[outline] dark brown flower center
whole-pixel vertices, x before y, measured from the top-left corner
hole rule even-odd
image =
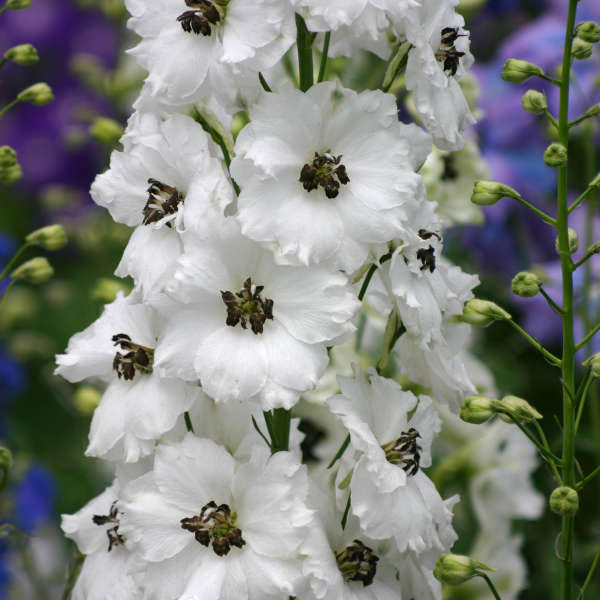
[[[444,71],[448,73],[452,76],[456,75],[460,60],[465,54],[464,52],[457,51],[455,47],[455,43],[459,37],[465,37],[467,34],[460,34],[458,28],[445,27],[441,32],[441,41],[439,50],[436,53],[436,59],[443,65]]]
[[[411,428],[406,432],[402,432],[399,438],[382,446],[387,459],[391,464],[399,466],[409,475],[413,476],[418,472],[420,464],[420,456],[421,448],[418,442],[420,435],[416,429]]]
[[[248,322],[254,334],[263,334],[264,323],[268,319],[273,320],[273,300],[266,298],[265,300],[260,296],[265,286],[252,286],[251,276],[244,283],[242,290],[236,293],[229,291],[221,291],[221,296],[227,308],[227,315],[226,324],[233,327],[240,323],[243,329],[247,329]]]
[[[118,532],[120,522],[118,516],[117,502],[115,501],[111,506],[110,511],[108,515],[94,515],[92,518],[93,523],[99,526],[102,526],[110,524],[114,524],[114,526],[106,530],[107,536],[109,541],[108,550],[110,552],[114,546],[123,545],[125,542],[125,537]]]
[[[421,248],[416,252],[417,259],[421,261],[421,271],[428,270],[432,273],[436,270],[436,261],[435,248],[431,245],[427,248]],[[418,233],[422,240],[428,240],[435,236],[441,242],[441,236],[437,233],[428,231],[424,229],[420,229]]]
[[[246,543],[239,528],[235,527],[236,514],[231,512],[230,507],[226,504],[217,505],[215,501],[210,501],[201,510],[199,515],[181,519],[181,528],[193,533],[196,540],[202,545],[207,547],[212,543],[213,550],[219,556],[226,556],[230,551],[232,546],[242,548]]]
[[[167,215],[175,214],[178,210],[179,206],[184,200],[183,194],[173,187],[151,178],[147,181],[150,185],[147,190],[149,195],[146,204],[143,209],[143,224],[147,225],[158,222]],[[170,221],[167,226],[171,227]]]
[[[373,550],[365,545],[359,540],[354,540],[352,544],[336,556],[338,567],[345,581],[357,581],[362,582],[364,587],[371,584],[376,574],[378,558],[373,552]]]
[[[218,2],[209,0],[185,0],[185,4],[191,10],[187,10],[177,18],[185,32],[190,33],[201,34],[209,37],[212,33],[212,27],[216,25],[221,21],[222,17],[221,13],[219,9]]]
[[[320,185],[325,191],[327,198],[336,198],[339,193],[340,185],[345,185],[350,182],[345,165],[341,163],[342,155],[334,156],[329,153],[321,153],[315,152],[315,157],[312,162],[303,166],[299,180],[303,185],[304,189],[309,192],[318,189]]]
[[[455,164],[455,160],[452,154],[443,154],[442,158],[444,169],[440,178],[443,181],[453,181],[459,178],[459,173],[457,169]]]
[[[154,350],[150,348],[134,343],[127,334],[122,333],[112,336],[113,343],[126,353],[117,352],[113,360],[113,368],[117,373],[119,380],[122,376],[126,381],[133,380],[137,372],[148,373],[152,373],[153,367]]]

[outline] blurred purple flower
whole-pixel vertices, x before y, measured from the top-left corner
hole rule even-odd
[[[19,483],[14,491],[15,505],[15,523],[17,527],[26,532],[31,533],[38,527],[53,518],[55,510],[56,489],[55,482],[45,467],[38,464],[33,464]]]

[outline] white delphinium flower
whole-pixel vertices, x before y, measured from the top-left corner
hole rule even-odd
[[[307,471],[289,452],[279,452],[271,457],[266,446],[255,446],[250,462],[240,464],[221,446],[212,441],[189,434],[180,444],[158,446],[153,471],[130,483],[125,490],[121,530],[149,566],[136,576],[143,587],[145,600],[162,600],[169,598],[184,600],[280,600],[294,594],[301,575],[300,546],[312,525],[314,516],[305,504],[308,491]]]
[[[178,417],[192,406],[199,389],[177,379],[163,377],[154,367],[154,351],[161,324],[161,318],[151,307],[139,304],[119,293],[115,302],[106,306],[100,318],[83,331],[73,336],[69,342],[66,354],[58,355],[56,373],[73,383],[94,377],[109,384],[93,416],[86,455],[133,462],[153,451],[155,440],[175,426]]]
[[[131,52],[149,73],[147,80],[153,96],[163,96],[173,103],[193,103],[205,96],[228,91],[219,84],[227,80],[227,87],[235,86],[236,79],[248,76],[249,70],[258,83],[258,72],[276,64],[295,41],[296,34],[293,9],[289,3],[278,0],[158,0],[150,5],[145,0],[126,0],[126,6],[132,16],[127,25],[143,38]]]
[[[91,189],[91,196],[97,204],[108,209],[115,220],[135,228],[116,272],[118,276],[132,276],[146,297],[161,287],[172,275],[173,265],[182,252],[181,231],[190,229],[204,237],[223,217],[225,209],[233,200],[233,189],[219,160],[210,154],[209,139],[202,127],[191,118],[181,114],[176,114],[165,120],[149,115],[137,126],[140,142],[131,144],[127,151],[113,151],[110,169],[96,178]]]
[[[406,88],[413,92],[415,107],[424,125],[432,135],[437,146],[446,150],[456,150],[461,148],[465,142],[462,133],[466,126],[475,121],[458,81],[473,64],[473,58],[469,50],[469,34],[464,28],[464,18],[454,10],[459,0],[422,0],[421,6],[408,12],[407,17],[398,27],[412,45],[408,55],[406,71]]]
[[[430,550],[442,552],[449,549],[456,538],[452,525],[452,506],[458,498],[443,501],[434,485],[421,469],[431,465],[430,443],[440,430],[441,424],[430,398],[405,391],[394,381],[379,376],[373,371],[366,374],[356,367],[354,378],[339,377],[342,394],[329,400],[328,404],[333,413],[338,415],[350,433],[351,448],[359,454],[358,462],[343,461],[337,480],[343,485],[348,477],[351,502],[351,512],[359,519],[362,531],[374,539],[394,538],[398,552],[409,550],[418,553]]]
[[[344,276],[321,267],[301,268],[275,265],[271,252],[242,236],[235,219],[228,219],[213,238],[203,242],[193,235],[184,235],[185,249],[167,295],[161,299],[161,309],[167,316],[167,323],[156,350],[157,365],[165,375],[200,381],[205,392],[218,402],[254,399],[260,401],[264,410],[280,407],[291,408],[301,393],[314,388],[328,364],[327,347],[355,329],[351,320],[359,305]]]
[[[425,160],[431,148],[429,136],[413,125],[404,125],[398,121],[395,97],[376,91],[369,91],[359,94],[327,82],[313,86],[306,94],[290,87],[277,94],[264,94],[260,102],[250,110],[251,122],[239,134],[235,147],[236,157],[232,162],[232,175],[242,189],[239,199],[239,220],[244,234],[272,249],[280,263],[306,265],[331,260],[335,266],[350,272],[358,268],[367,258],[371,247],[397,237],[407,223],[407,205],[414,202],[422,182],[415,172]]]
[[[74,540],[77,544],[78,548],[86,557],[71,596],[72,600],[137,600],[142,598],[142,592],[128,572],[137,561],[131,552],[130,544],[120,530],[121,511],[119,497],[120,482],[116,480],[111,486],[73,515],[62,515],[62,528],[66,536]]]

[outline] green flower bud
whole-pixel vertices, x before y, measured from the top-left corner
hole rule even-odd
[[[51,102],[55,98],[52,91],[48,84],[42,82],[33,85],[21,91],[17,97],[20,102],[27,102],[39,106],[43,106]]]
[[[467,423],[480,424],[489,420],[495,413],[496,400],[482,396],[469,396],[463,403],[460,410],[460,418]]]
[[[33,245],[38,245],[49,251],[55,251],[64,247],[68,242],[66,233],[63,226],[59,224],[53,224],[34,231],[26,236],[26,242]]]
[[[600,117],[600,103],[597,103],[588,109],[585,113],[586,116],[591,117]]]
[[[572,49],[572,57],[578,60],[583,60],[589,58],[592,54],[593,48],[593,44],[586,41],[578,37],[573,40]]]
[[[14,279],[25,281],[36,284],[43,283],[50,279],[54,275],[54,270],[48,261],[45,257],[35,257],[22,264],[9,275]]]
[[[512,290],[515,295],[527,298],[536,296],[539,292],[542,282],[538,275],[534,273],[526,271],[521,271],[512,279]]]
[[[100,403],[102,395],[96,388],[89,386],[81,386],[77,388],[74,397],[74,404],[78,411],[87,416],[91,415]]]
[[[5,52],[4,57],[8,60],[10,60],[22,66],[28,66],[33,65],[39,62],[39,56],[37,50],[33,45],[27,43],[25,44],[18,45],[11,48]]]
[[[434,576],[443,583],[454,586],[462,584],[472,578],[481,575],[481,570],[491,571],[495,571],[496,569],[484,563],[474,560],[469,557],[464,555],[448,554],[442,554],[438,560],[434,569]]]
[[[569,253],[572,254],[576,252],[579,248],[579,238],[577,233],[573,228],[568,228],[568,235]],[[560,254],[560,248],[558,235],[555,240],[555,246],[556,252]]]
[[[534,90],[528,90],[522,97],[522,105],[524,110],[533,114],[543,114],[548,107],[545,93]]]
[[[576,29],[576,33],[577,37],[587,42],[592,44],[597,43],[600,39],[600,26],[596,23],[592,21],[587,21],[579,24]]]
[[[460,320],[469,324],[481,327],[486,327],[490,325],[495,321],[509,320],[512,318],[509,313],[493,302],[479,299],[472,299],[466,303]]]
[[[0,168],[0,183],[6,184],[10,184],[14,183],[18,181],[22,178],[23,174],[21,167],[17,162],[17,164],[4,168]]]
[[[508,59],[503,68],[501,75],[505,81],[513,83],[522,83],[531,77],[543,75],[543,70],[538,66],[528,61],[516,59]]]
[[[91,136],[95,139],[102,143],[109,144],[114,144],[118,143],[124,132],[123,128],[119,123],[112,119],[104,117],[101,117],[94,120],[89,130]]]
[[[0,146],[0,169],[10,168],[18,163],[17,155],[14,149],[9,146]]]
[[[549,502],[551,510],[555,513],[562,516],[571,516],[575,515],[579,507],[579,500],[577,491],[570,487],[562,486],[555,489],[551,494]]]
[[[515,419],[521,422],[530,422],[537,419],[542,419],[543,417],[540,413],[525,400],[518,397],[509,395],[504,397],[497,405],[498,412],[501,419],[509,423],[514,422],[507,413],[513,415]]]
[[[518,192],[510,187],[495,181],[485,181],[481,180],[475,182],[471,200],[475,205],[486,206],[493,205],[503,197],[521,198]]]
[[[600,187],[600,173],[598,173],[592,180],[589,184],[589,187]]]
[[[591,368],[591,373],[594,378],[600,378],[600,353],[596,353],[590,357],[590,358],[583,362],[583,365]]]
[[[564,166],[567,162],[567,150],[563,144],[557,143],[552,143],[546,150],[544,154],[544,163],[548,166],[552,168],[556,168]]]
[[[0,446],[0,469],[7,470],[11,468],[13,464],[13,457],[11,451],[7,448],[3,446]]]
[[[128,293],[128,288],[122,283],[114,279],[108,278],[100,278],[96,283],[90,294],[92,300],[105,304],[113,302],[116,298],[118,292],[121,291]]]
[[[29,8],[31,4],[31,0],[7,0],[5,5],[7,9],[12,10],[20,10],[24,9]]]

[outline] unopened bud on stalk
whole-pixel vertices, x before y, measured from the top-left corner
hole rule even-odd
[[[579,248],[579,238],[577,233],[573,228],[568,228],[568,237],[569,253],[572,254],[576,252]],[[556,252],[560,254],[560,250],[559,237],[557,236],[555,240],[555,246]]]
[[[469,324],[481,327],[486,327],[490,325],[495,321],[509,320],[512,318],[509,313],[493,302],[479,299],[472,299],[466,303],[460,320]]]
[[[17,162],[17,155],[14,149],[9,146],[0,146],[0,169],[14,166]]]
[[[547,102],[546,95],[542,92],[535,90],[528,90],[522,97],[522,105],[524,110],[533,114],[543,114],[548,107]]]
[[[20,10],[24,9],[29,8],[31,4],[31,0],[7,0],[5,5],[7,9],[12,10]]]
[[[513,83],[522,83],[531,77],[543,75],[543,70],[538,66],[528,61],[516,59],[508,59],[503,68],[501,75],[505,81]]]
[[[579,500],[577,491],[570,487],[562,486],[555,489],[551,494],[549,502],[551,510],[555,513],[562,516],[571,516],[575,515],[579,507]]]
[[[467,423],[480,424],[487,421],[496,413],[495,408],[497,400],[482,396],[469,396],[463,403],[460,410],[460,418]]]
[[[487,181],[481,180],[475,182],[471,200],[475,205],[486,206],[493,205],[504,197],[521,198],[518,192],[510,187],[495,181]]]
[[[600,353],[596,353],[590,357],[590,358],[583,362],[583,365],[591,368],[591,373],[594,378],[600,378]]]
[[[581,39],[587,42],[592,44],[597,43],[600,39],[600,26],[596,22],[592,21],[587,21],[579,24],[576,29],[576,36]]]
[[[544,163],[548,166],[552,168],[558,168],[564,166],[567,162],[567,150],[565,146],[559,143],[552,143],[546,150],[544,154]]]
[[[112,119],[104,117],[101,117],[94,120],[89,130],[91,136],[102,143],[109,144],[117,144],[123,135],[123,128],[119,123]]]
[[[105,304],[113,302],[116,298],[118,292],[121,291],[128,294],[128,288],[120,282],[114,279],[108,278],[100,278],[96,283],[90,294],[92,300]]]
[[[102,395],[96,388],[89,386],[80,386],[76,391],[74,397],[74,403],[76,408],[84,415],[91,415],[100,403]]]
[[[53,101],[54,97],[52,90],[48,84],[42,82],[33,85],[21,91],[17,97],[20,102],[27,102],[39,106],[43,106]]]
[[[497,405],[499,416],[501,419],[509,423],[513,422],[509,414],[513,416],[515,420],[522,422],[530,422],[537,419],[542,419],[543,417],[538,411],[525,400],[515,396],[510,395],[504,397]]]
[[[600,103],[597,103],[588,109],[585,113],[586,116],[591,117],[600,117]]]
[[[11,452],[7,447],[0,446],[0,469],[7,470],[11,468],[13,464],[13,457]]]
[[[8,60],[12,61],[21,66],[28,66],[33,65],[39,62],[39,56],[37,50],[33,45],[27,43],[14,46],[5,52],[4,57]]]
[[[513,293],[518,296],[528,298],[536,296],[539,292],[542,282],[539,276],[534,273],[526,271],[521,271],[513,278],[511,286]]]
[[[10,274],[12,279],[26,281],[36,284],[44,283],[52,277],[55,271],[45,257],[35,257],[22,264]]]
[[[481,575],[481,571],[495,571],[496,569],[484,563],[474,560],[467,556],[454,554],[442,554],[438,560],[434,569],[434,576],[443,583],[454,586],[460,585],[472,578]]]
[[[34,231],[26,236],[26,242],[33,245],[38,245],[49,251],[55,251],[64,247],[68,242],[66,233],[63,226],[59,224],[53,224]]]
[[[588,186],[591,187],[600,187],[600,173],[598,173],[590,182]]]
[[[593,44],[586,41],[578,37],[573,40],[572,49],[572,55],[575,59],[580,60],[584,60],[588,58],[592,55],[593,48]]]
[[[22,177],[22,171],[18,161],[16,152],[10,146],[0,146],[0,182],[6,184],[14,183]]]
[[[23,174],[21,167],[18,163],[10,167],[0,169],[0,183],[6,184],[10,184],[14,183],[18,181],[22,178]]]

